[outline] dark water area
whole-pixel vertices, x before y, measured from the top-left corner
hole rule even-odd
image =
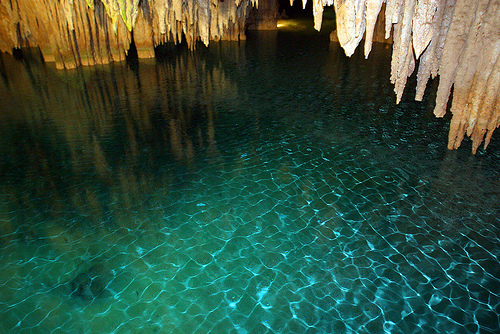
[[[1,54],[0,64],[0,333],[498,333],[500,329],[500,177],[500,142],[495,134],[488,149],[472,156],[468,139],[457,152],[446,150],[449,116],[437,120],[432,113],[438,79],[429,83],[424,102],[413,101],[416,77],[410,77],[402,102],[398,106],[389,80],[391,47],[377,43],[366,61],[360,49],[348,59],[338,45],[328,41],[328,32],[312,33],[308,28],[297,31],[249,32],[247,41],[211,43],[192,52],[178,46],[158,49],[159,58],[66,71]]]

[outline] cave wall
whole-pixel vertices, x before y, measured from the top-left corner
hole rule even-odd
[[[385,38],[393,37],[393,56],[391,66],[391,81],[395,86],[396,102],[400,101],[408,77],[417,69],[418,85],[415,99],[421,100],[429,78],[439,77],[440,81],[434,114],[441,118],[446,112],[452,92],[451,111],[453,115],[450,126],[448,149],[457,149],[466,135],[472,139],[472,150],[474,154],[483,141],[486,148],[494,131],[500,123],[500,0],[313,0],[313,12],[316,29],[321,27],[323,8],[331,5],[335,7],[338,40],[348,56],[352,55],[364,36],[365,57],[369,57],[373,32],[383,4],[385,4]],[[61,0],[11,0],[0,2],[0,51],[11,52],[14,48],[39,47],[46,61],[55,62],[58,69],[123,60],[133,38],[139,57],[154,57],[154,47],[167,41],[180,42],[183,38],[191,48],[198,39],[207,45],[210,40],[233,40],[244,39],[245,22],[251,7],[258,7],[258,0]]]
[[[279,6],[277,0],[267,0],[263,1],[259,1],[259,7],[252,7],[249,12],[246,21],[247,28],[253,30],[277,30],[278,14]]]

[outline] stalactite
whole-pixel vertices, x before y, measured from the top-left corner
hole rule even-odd
[[[429,77],[435,78],[437,76],[439,63],[441,58],[445,39],[451,22],[451,17],[456,0],[446,0],[446,5],[438,6],[435,15],[433,16],[432,29],[433,35],[429,45],[420,58],[420,62],[417,75],[418,81],[415,99],[419,101],[422,100]],[[446,11],[445,8],[449,8]]]
[[[374,22],[380,10],[381,1],[386,3],[385,16],[386,39],[393,33],[393,52],[391,64],[391,82],[395,84],[396,103],[400,102],[408,78],[413,72],[418,59],[418,65],[416,99],[421,101],[429,78],[439,75],[440,79],[434,112],[437,117],[443,117],[446,111],[451,92],[453,87],[453,99],[451,107],[452,116],[449,134],[448,149],[455,149],[460,146],[465,135],[472,139],[472,152],[476,153],[479,145],[484,141],[485,149],[490,141],[492,133],[500,124],[500,0],[479,0],[475,1],[461,0],[335,0],[334,5],[336,13],[338,39],[347,56],[351,56],[365,33],[365,57],[370,53]]]
[[[413,17],[415,13],[415,8],[416,0],[409,0],[405,5],[402,15],[401,20],[397,22],[394,31],[394,35],[393,52],[391,64],[391,82],[395,85],[396,99],[396,103],[400,102],[406,83],[407,79],[414,70],[415,64],[411,34],[413,25]]]
[[[372,41],[375,27],[377,19],[383,3],[383,0],[366,0],[366,35],[364,49],[365,57],[367,59],[372,47]]]
[[[359,44],[364,34],[366,24],[365,17],[365,0],[334,0],[334,6],[336,14],[338,40],[340,44],[344,49],[347,56],[351,56]]]
[[[208,46],[209,41],[222,39],[233,40],[244,39],[245,20],[249,6],[257,6],[257,0],[236,0],[232,1],[206,0],[59,0],[41,0],[35,3],[28,0],[19,0],[14,2],[4,1],[0,2],[0,52],[12,52],[13,48],[39,47],[46,61],[55,62],[58,68],[72,68],[76,66],[106,63],[123,60],[130,46],[133,34],[139,57],[154,57],[154,46],[171,41],[178,43],[184,39],[192,49],[198,39]]]
[[[456,35],[455,39],[447,39],[443,51],[453,57],[454,53],[459,53],[459,63],[450,70],[445,63],[441,64],[439,74],[453,80],[454,89],[451,109],[453,116],[450,126],[448,149],[457,149],[460,145],[465,133],[473,139],[473,152],[475,152],[482,141],[486,130],[485,126],[498,109],[500,88],[499,82],[495,78],[494,68],[499,56],[500,30],[500,2],[491,3],[486,1],[473,2],[457,1],[457,10],[460,3],[465,5],[461,8],[471,10],[470,6],[478,5],[475,9],[476,15],[471,15],[469,11],[460,13],[468,16],[466,22],[456,29],[464,33]],[[495,101],[494,105],[484,99],[486,88],[496,91]],[[440,93],[439,89],[437,98],[442,109],[444,100],[448,100],[447,91]],[[457,20],[453,19],[448,36],[455,30]],[[454,49],[458,46],[462,46],[460,50]],[[481,113],[477,112],[481,109]]]

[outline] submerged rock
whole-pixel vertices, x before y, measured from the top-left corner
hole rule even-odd
[[[93,299],[102,296],[110,282],[111,282],[112,276],[111,272],[105,268],[103,264],[98,264],[92,266],[81,272],[72,280],[69,283],[70,290],[71,292],[71,296],[76,297],[83,299]]]

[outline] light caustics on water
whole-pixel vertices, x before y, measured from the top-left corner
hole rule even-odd
[[[3,56],[5,78],[2,82],[1,143],[0,332],[7,333],[494,333],[499,332],[500,285],[499,212],[498,151],[493,142],[489,152],[471,158],[467,150],[447,152],[442,132],[443,121],[414,114],[432,112],[432,106],[403,98],[401,106],[394,106],[387,76],[357,53],[348,64],[340,49],[332,53],[312,38],[258,33],[247,48],[236,43],[216,43],[196,53],[181,53],[167,62],[140,63],[137,69],[118,64],[62,74],[43,66],[28,66]],[[315,59],[299,68],[288,47],[303,55],[313,48]],[[373,62],[388,61],[390,56],[383,46],[375,45]],[[372,94],[374,85],[384,94]]]

